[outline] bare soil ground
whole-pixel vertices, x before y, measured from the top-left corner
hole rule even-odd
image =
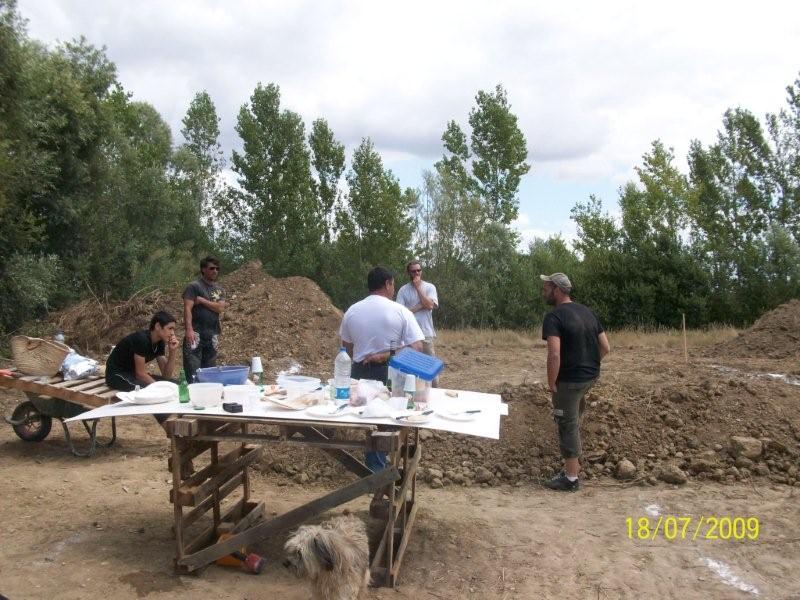
[[[723,484],[693,476],[684,486],[618,482],[600,469],[578,494],[559,494],[541,488],[531,470],[516,471],[514,485],[502,473],[484,486],[454,484],[441,489],[421,488],[421,509],[398,591],[370,589],[368,598],[781,598],[800,598],[799,488],[774,480],[786,471],[742,479],[722,477]],[[267,556],[270,565],[259,577],[213,566],[200,577],[176,577],[172,571],[171,511],[168,502],[166,439],[151,419],[122,420],[118,445],[86,461],[68,455],[62,433],[56,429],[44,443],[28,444],[17,439],[9,427],[0,428],[0,519],[3,523],[0,547],[0,593],[13,600],[32,598],[192,598],[198,596],[241,599],[308,598],[307,589],[279,566],[285,534],[252,549]],[[720,357],[699,357],[698,345],[712,341],[694,333],[691,365],[684,365],[682,351],[673,341],[624,333],[604,368],[603,402],[630,402],[639,410],[676,382],[707,380],[739,399],[739,387],[727,384],[728,379],[744,381],[773,409],[763,421],[766,428],[797,421],[800,386],[747,373],[786,373],[791,364],[772,359],[724,363],[737,372],[719,371]],[[531,419],[518,443],[506,440],[506,447],[540,447],[536,466],[556,464],[554,431],[545,405],[524,400],[541,397],[535,382],[543,379],[544,349],[535,337],[505,332],[443,332],[439,347],[449,367],[442,385],[508,391],[512,409],[504,430],[522,414]],[[625,518],[647,516],[647,508],[669,516],[756,516],[762,525],[758,540],[629,540]],[[267,468],[255,475],[255,494],[265,496],[269,510],[281,512],[331,488],[343,475],[334,469],[311,484],[297,485],[290,474]],[[426,463],[447,461],[452,443],[433,438],[426,447]],[[611,441],[631,434],[621,422],[599,437]],[[706,430],[724,429],[739,416],[705,420]],[[3,393],[0,403],[7,414],[22,397]],[[350,508],[369,522],[366,498],[350,504]],[[587,414],[587,431],[608,413],[599,411]],[[317,458],[300,463],[293,471],[320,466]],[[698,395],[681,406],[707,401],[715,395]],[[656,411],[639,423],[662,422]],[[796,457],[797,440],[785,440]],[[285,461],[285,456],[275,451],[272,461]],[[652,392],[636,401],[638,389]],[[709,436],[697,433],[706,449]],[[714,459],[725,464],[723,450]],[[747,418],[737,424],[747,429]]]
[[[611,332],[612,353],[604,364],[600,383],[592,390],[584,422],[583,489],[577,494],[552,493],[539,485],[561,465],[544,381],[545,347],[536,335],[504,331],[443,331],[436,345],[447,366],[440,383],[443,387],[501,393],[510,406],[498,442],[427,432],[419,516],[397,591],[371,588],[368,598],[713,598],[800,598],[800,381],[798,377],[800,302],[789,303],[767,314],[750,331],[716,330],[689,332],[689,360],[685,362],[681,337],[675,332]],[[259,576],[212,566],[200,578],[173,575],[166,437],[151,418],[122,419],[117,445],[87,460],[69,456],[60,426],[43,443],[22,443],[8,426],[0,427],[0,592],[12,600],[92,597],[173,599],[203,596],[234,599],[308,598],[308,590],[279,566],[285,533],[251,549],[268,557],[269,567]],[[260,354],[271,375],[300,362],[303,372],[329,377],[340,313],[314,283],[301,278],[273,279],[253,263],[222,279],[229,300],[220,358],[228,365]],[[150,292],[120,304],[91,300],[53,317],[77,349],[103,359],[111,343],[146,323],[153,311],[166,307],[179,314],[180,290]],[[350,479],[348,475],[319,451],[298,452],[272,445],[254,473],[254,494],[266,498],[268,511],[283,512]],[[628,538],[626,519],[655,515],[687,517],[757,517],[761,526],[758,540],[640,540]],[[752,437],[760,451],[753,459],[736,454],[730,437]],[[0,392],[0,410],[8,415],[24,395]],[[617,480],[617,465],[626,459],[636,468],[632,480]],[[366,497],[347,506],[369,523]],[[87,437],[73,427],[78,443]]]

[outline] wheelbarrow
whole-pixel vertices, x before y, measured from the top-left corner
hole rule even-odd
[[[11,377],[0,377],[0,387],[23,391],[29,399],[18,404],[10,416],[4,417],[19,438],[27,442],[39,442],[45,439],[51,431],[53,418],[58,419],[62,426],[65,438],[72,454],[77,457],[92,457],[97,446],[104,447],[111,447],[116,442],[116,423],[114,418],[111,419],[111,439],[107,442],[100,442],[97,438],[97,428],[98,420],[81,421],[89,437],[89,451],[81,452],[76,448],[65,420],[102,405],[108,404],[117,392],[107,387],[101,377],[92,377],[88,379],[65,381],[60,377],[41,377],[20,375],[14,371]]]

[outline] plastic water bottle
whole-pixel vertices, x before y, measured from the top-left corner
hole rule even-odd
[[[404,394],[406,398],[408,410],[415,410],[416,390],[416,377],[412,374],[406,374],[405,381],[404,390]]]
[[[351,368],[351,360],[344,346],[340,348],[334,362],[334,385],[335,391],[334,396],[337,401],[349,400],[350,396]]]
[[[187,380],[184,369],[181,368],[179,378],[179,402],[184,403],[189,403],[189,393]]]

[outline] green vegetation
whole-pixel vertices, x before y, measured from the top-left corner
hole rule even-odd
[[[227,270],[256,257],[273,276],[301,275],[313,278],[341,308],[365,294],[365,271],[378,263],[400,270],[412,255],[423,259],[427,278],[438,285],[441,302],[438,323],[453,327],[535,327],[546,309],[539,296],[539,272],[566,271],[576,282],[576,298],[594,307],[609,327],[675,327],[685,311],[690,327],[719,322],[743,325],[781,302],[800,295],[800,80],[788,88],[787,107],[763,121],[741,108],[726,112],[715,144],[691,143],[688,174],[680,172],[673,151],[656,140],[636,170],[638,178],[619,189],[620,219],[610,218],[599,198],[590,197],[572,208],[579,235],[573,248],[560,238],[536,239],[522,252],[511,224],[518,214],[519,180],[529,172],[528,149],[504,87],[479,92],[463,128],[455,119],[444,125],[442,158],[424,173],[422,190],[403,188],[368,138],[364,138],[347,164],[344,147],[323,117],[312,122],[309,132],[300,115],[282,106],[279,86],[259,84],[238,113],[236,128],[243,146],[229,158],[237,183],[228,185],[222,175],[227,163],[219,144],[219,117],[208,93],[197,92],[183,119],[182,144],[174,144],[170,128],[150,104],[131,100],[106,53],[83,39],[49,48],[29,38],[14,0],[0,0],[0,298],[0,334],[12,333],[22,323],[89,294],[123,299],[143,289],[181,284],[195,272],[198,259],[207,253],[219,254]]]

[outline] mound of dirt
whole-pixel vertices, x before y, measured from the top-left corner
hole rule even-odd
[[[329,373],[336,350],[341,313],[315,283],[304,277],[274,278],[264,272],[260,262],[254,261],[220,279],[220,285],[225,289],[227,308],[223,316],[219,364],[248,364],[251,356],[260,356],[269,376],[298,362],[300,370],[323,374]],[[182,288],[166,291],[157,290],[133,297],[125,302],[107,302],[93,297],[51,317],[54,324],[64,330],[68,343],[81,352],[104,360],[112,345],[130,332],[147,327],[153,313],[164,309],[177,317],[179,338],[183,337]]]
[[[743,358],[761,358],[780,359],[794,357],[800,357],[800,299],[794,299],[765,314],[750,328],[742,332],[735,338],[719,345],[716,350],[724,356]]]
[[[770,397],[775,384],[749,379],[744,375],[712,380],[702,376],[686,381],[677,372],[670,383],[654,390],[617,385],[612,378],[597,385],[588,395],[583,427],[582,477],[590,480],[617,476],[618,464],[626,459],[636,469],[624,479],[653,484],[661,480],[679,484],[690,478],[731,483],[762,477],[776,483],[800,486],[800,402],[800,389],[779,398]],[[432,487],[512,484],[547,479],[563,467],[549,406],[549,393],[544,385],[536,383],[516,386],[505,385],[498,391],[509,405],[509,416],[502,419],[499,441],[435,431],[423,431],[424,480]],[[298,454],[276,445],[260,467],[280,480],[291,479],[299,483],[320,480],[346,480],[343,470],[321,453]],[[733,438],[747,437],[761,450],[746,457],[740,453]]]

